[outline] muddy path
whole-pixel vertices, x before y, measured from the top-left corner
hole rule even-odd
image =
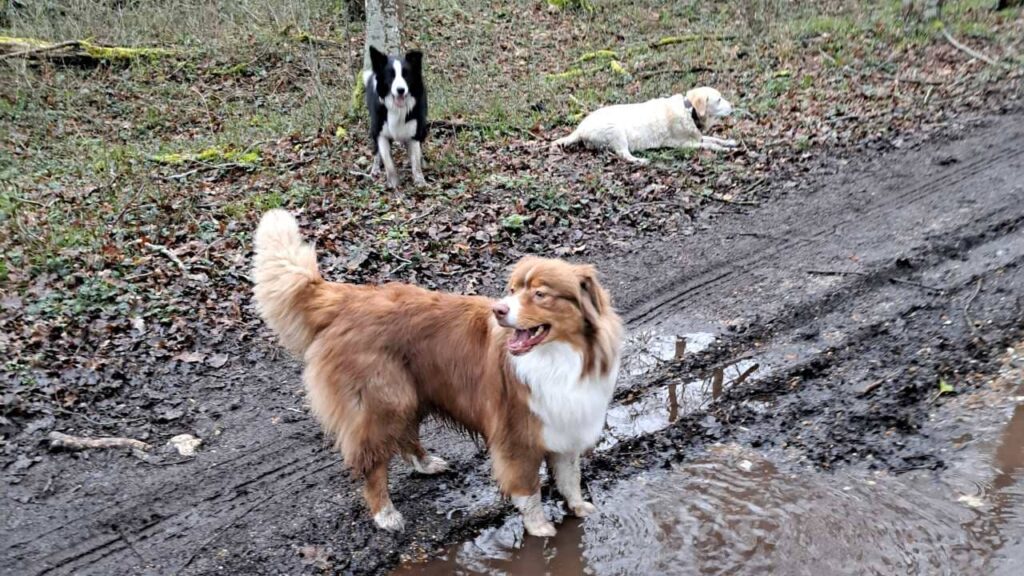
[[[585,466],[585,481],[595,486],[687,460],[700,448],[719,441],[783,453],[787,460],[828,472],[853,464],[895,472],[941,469],[948,465],[942,442],[964,430],[929,428],[929,414],[947,401],[937,397],[940,379],[964,392],[1021,333],[1024,248],[1024,116],[989,117],[883,154],[865,152],[852,159],[824,160],[813,178],[773,184],[789,191],[782,199],[758,208],[725,205],[699,234],[644,243],[598,261],[630,330],[637,356],[687,340],[687,350],[678,361],[650,361],[623,378],[606,440]],[[451,461],[455,470],[437,479],[414,476],[396,462],[391,481],[395,505],[407,515],[408,532],[395,537],[370,528],[356,484],[346,476],[303,407],[298,365],[261,340],[221,343],[237,355],[217,371],[187,366],[139,383],[137,394],[172,424],[185,411],[181,429],[206,441],[193,460],[167,454],[147,462],[118,452],[28,454],[7,470],[0,554],[0,572],[7,574],[101,574],[312,573],[327,568],[340,573],[383,573],[404,559],[429,555],[488,526],[500,525],[510,513],[490,485],[487,459],[475,444],[428,425],[424,443]],[[691,405],[679,405],[687,389],[711,386],[714,396],[696,391]]]

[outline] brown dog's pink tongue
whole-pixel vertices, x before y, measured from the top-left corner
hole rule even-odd
[[[516,329],[514,336],[511,340],[511,343],[517,346],[521,346],[527,344],[530,339],[530,331],[520,329]]]

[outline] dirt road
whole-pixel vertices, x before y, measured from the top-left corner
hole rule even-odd
[[[689,458],[700,447],[716,441],[786,452],[809,467],[831,471],[854,463],[893,471],[943,468],[945,435],[929,430],[928,414],[947,399],[938,396],[940,380],[964,393],[1005,347],[1021,335],[1024,242],[1024,117],[999,115],[883,154],[866,151],[854,159],[824,161],[813,178],[772,184],[788,191],[782,199],[758,208],[728,205],[696,235],[639,245],[598,262],[621,311],[640,348],[689,334],[712,333],[717,339],[708,347],[626,377],[617,395],[609,442],[590,459],[583,475],[592,483],[617,479]],[[196,459],[167,456],[149,463],[120,452],[46,453],[8,471],[0,552],[0,570],[5,574],[296,574],[328,567],[342,573],[385,573],[405,556],[427,554],[506,518],[510,511],[495,496],[485,456],[472,444],[432,427],[424,441],[453,464],[455,471],[439,478],[415,477],[396,463],[392,483],[394,504],[406,514],[409,531],[397,537],[372,530],[357,490],[303,408],[298,365],[261,341],[222,344],[235,358],[218,371],[196,367],[139,381],[137,398],[150,399],[158,415],[174,422],[174,398],[194,417],[181,429],[205,439]],[[667,414],[661,398],[667,386],[682,386],[740,362],[746,367],[722,372],[713,402]],[[745,379],[738,374],[757,364]]]

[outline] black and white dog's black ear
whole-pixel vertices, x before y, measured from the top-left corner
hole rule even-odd
[[[388,56],[371,45],[369,51],[372,69],[375,72],[382,70],[387,66]]]
[[[406,53],[405,58],[406,61],[413,70],[419,74],[422,70],[422,62],[423,56],[422,52],[417,50],[413,50]]]

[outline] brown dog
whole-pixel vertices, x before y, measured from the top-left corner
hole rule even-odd
[[[538,471],[545,457],[559,490],[574,513],[583,517],[595,508],[581,497],[579,455],[598,442],[619,365],[622,326],[592,267],[539,258],[525,258],[517,264],[509,282],[509,295],[498,303],[487,298],[439,293],[398,283],[370,287],[324,281],[319,272],[313,247],[303,243],[295,219],[284,210],[272,210],[263,217],[255,236],[255,298],[261,315],[288,349],[305,357],[305,380],[313,413],[332,436],[347,465],[366,480],[365,497],[376,524],[386,530],[402,530],[405,522],[390,500],[387,483],[388,463],[398,453],[418,471],[429,474],[445,470],[446,461],[426,453],[419,441],[419,423],[432,413],[455,422],[486,439],[500,490],[511,498],[522,513],[528,533],[549,537],[556,532],[541,508]]]

